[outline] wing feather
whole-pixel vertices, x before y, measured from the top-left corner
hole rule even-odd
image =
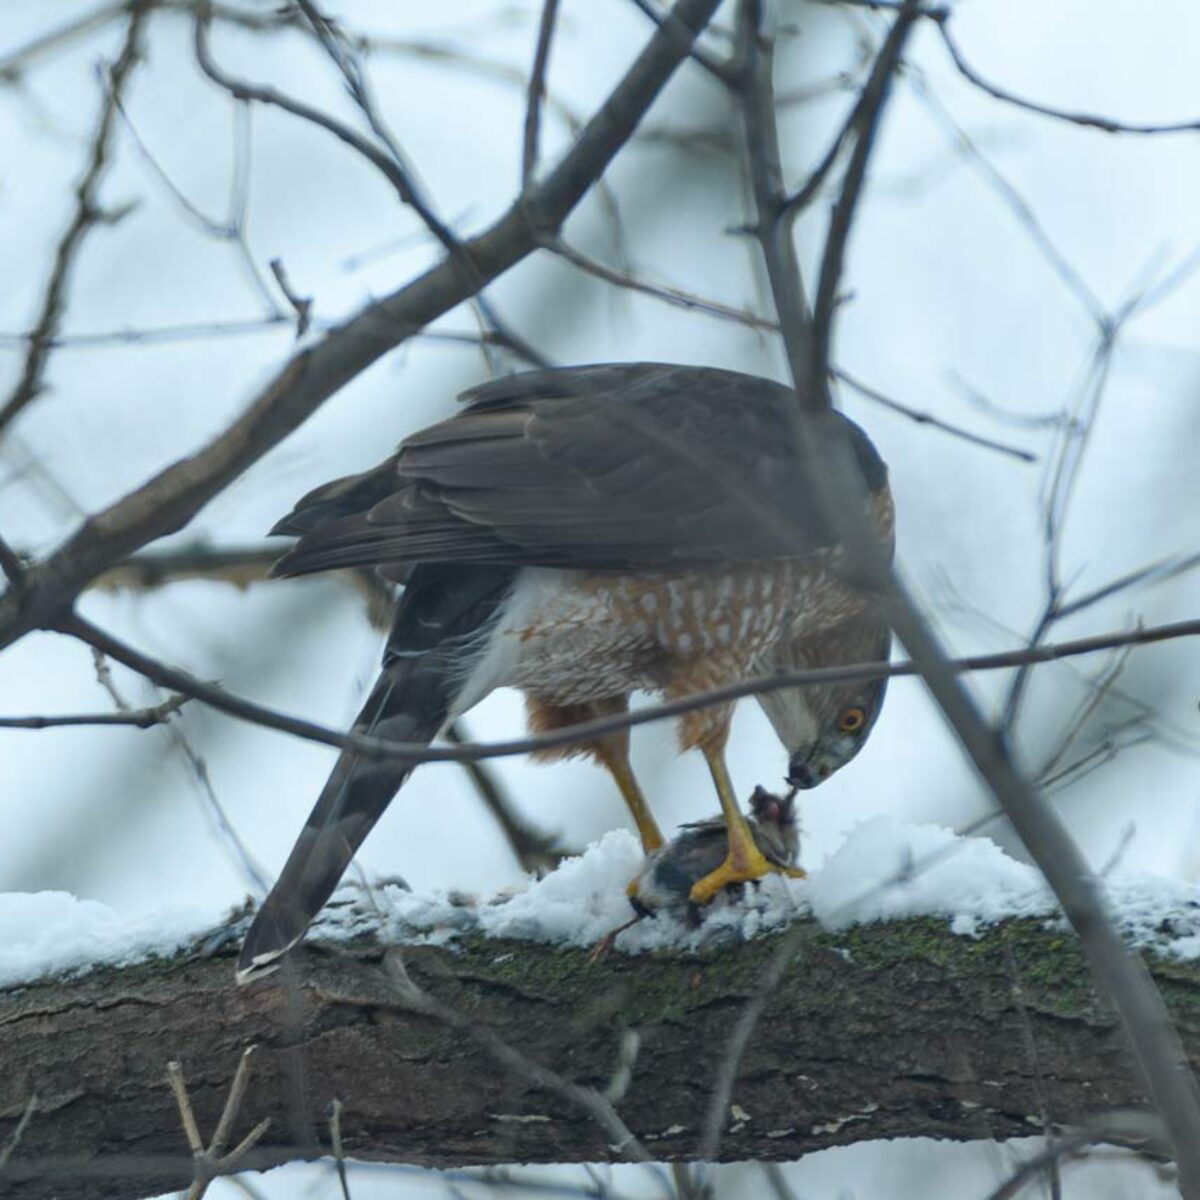
[[[604,365],[526,373],[487,383],[464,394],[464,411],[406,438],[395,456],[373,471],[340,480],[311,492],[277,528],[303,536],[279,565],[278,573],[299,574],[335,566],[376,566],[449,561],[622,570],[653,570],[706,562],[800,556],[832,543],[832,533],[818,516],[813,487],[793,449],[794,393],[766,379],[715,369],[640,363]],[[832,419],[851,440],[864,481],[864,502],[886,484],[886,468],[863,431],[841,416]]]

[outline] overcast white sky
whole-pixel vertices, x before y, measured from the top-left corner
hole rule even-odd
[[[835,357],[849,373],[911,405],[1038,454],[1034,466],[975,447],[843,392],[846,411],[867,428],[892,468],[902,567],[959,653],[1006,647],[1031,627],[1044,600],[1039,515],[1058,430],[1034,421],[1080,402],[1097,328],[1044,249],[1048,243],[1107,312],[1167,275],[1199,247],[1197,136],[1117,137],[1046,121],[997,104],[961,82],[931,27],[919,31],[886,123],[851,251]],[[0,890],[64,888],[140,916],[164,901],[234,905],[248,886],[183,756],[161,731],[0,732]],[[51,550],[79,520],[222,428],[291,349],[289,328],[237,336],[60,350],[48,370],[49,389],[0,442],[0,534],[32,554]],[[1067,518],[1061,572],[1078,595],[1134,568],[1200,545],[1200,415],[1195,344],[1200,278],[1190,276],[1121,333]],[[505,208],[517,185],[524,93],[518,82],[410,50],[422,38],[525,72],[540,6],[483,0],[436,6],[329,1],[325,8],[361,32],[406,43],[370,60],[379,102],[443,214],[469,233]],[[339,727],[349,722],[373,673],[382,638],[366,626],[360,601],[337,581],[315,580],[238,590],[216,583],[177,584],[152,595],[88,595],[82,611],[123,638],[259,701]],[[974,0],[955,9],[954,34],[982,74],[1045,101],[1144,121],[1199,118],[1200,9],[1186,2]],[[323,321],[338,321],[435,259],[383,179],[331,138],[276,111],[253,112],[246,241],[259,273],[277,255]],[[255,319],[266,307],[234,247],[204,235],[121,127],[104,201],[138,204],[127,220],[90,238],[75,274],[64,329],[71,334]],[[1118,686],[1151,711],[1156,738],[1054,797],[1091,859],[1103,864],[1132,829],[1122,867],[1195,879],[1200,838],[1200,645],[1179,641],[1135,652]],[[409,431],[451,411],[454,395],[487,373],[477,349],[418,339],[357,378],[171,543],[254,543],[301,493],[335,475],[371,466]],[[116,51],[112,26],[36,63],[0,100],[0,334],[20,333],[35,314],[99,102],[92,64]],[[609,177],[622,215],[622,254],[645,275],[737,305],[765,303],[746,241],[726,232],[747,217],[732,160],[718,144],[682,151],[648,138],[624,151]],[[614,291],[539,257],[488,292],[516,327],[555,362],[660,359],[728,366],[783,378],[778,350],[743,328]],[[821,864],[854,825],[879,814],[959,826],[986,811],[987,800],[918,684],[899,681],[861,758],[803,802],[804,864]],[[159,14],[126,107],[139,139],[188,201],[216,221],[226,217],[235,139],[233,105],[195,70],[187,20]],[[180,725],[238,833],[266,872],[277,870],[331,763],[331,752],[191,708]],[[520,874],[458,768],[436,765],[421,769],[365,847],[363,865],[429,886],[493,889]],[[588,115],[646,39],[647,21],[624,0],[567,0],[549,74],[556,99]],[[108,708],[87,651],[45,634],[0,655],[0,712],[20,714]],[[498,765],[526,815],[578,846],[626,818],[606,779],[590,765]],[[874,1180],[912,1178],[934,1197],[930,1163],[962,1165],[984,1189],[1005,1152],[903,1147],[870,1157],[814,1155],[796,1176],[806,1196],[881,1195]],[[779,4],[780,20],[801,30],[780,47],[780,91],[829,79],[855,64],[857,38],[885,27],[872,13]],[[213,49],[223,66],[353,117],[327,64],[303,40],[217,30]],[[667,728],[635,733],[635,761],[665,825],[710,814],[715,805],[702,761],[675,760]],[[1058,630],[1064,637],[1197,615],[1200,575],[1188,575],[1090,608]],[[1091,660],[1040,672],[1021,721],[1021,745],[1033,765],[1050,752],[1084,697]],[[736,131],[715,83],[693,67],[671,85],[648,125],[729,137]],[[779,782],[786,760],[763,717],[744,704],[729,756],[739,790]],[[849,101],[837,92],[788,111],[782,125],[791,180],[816,161]],[[91,3],[8,0],[0,8],[0,58]],[[567,227],[576,245],[612,263],[618,251],[606,206],[590,199]],[[468,720],[476,738],[513,736],[521,727],[518,698],[497,694]],[[1110,696],[1088,730],[1085,749],[1136,710]],[[801,223],[801,248],[810,271],[822,242],[825,202]],[[20,372],[21,348],[0,341],[0,398]],[[570,140],[563,120],[547,113],[543,152],[552,159]],[[1009,414],[1004,420],[966,400],[964,382]],[[1153,1194],[1111,1172],[1108,1195]],[[119,670],[115,678],[134,704],[152,695]],[[958,150],[955,126],[967,132],[989,166]],[[440,328],[470,330],[470,313],[457,311]],[[998,697],[1004,678],[979,679],[981,695]]]

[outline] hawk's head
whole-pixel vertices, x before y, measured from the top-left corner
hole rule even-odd
[[[855,756],[867,739],[882,706],[887,679],[794,687],[760,695],[758,700],[789,754],[788,783],[805,789],[817,786]],[[768,665],[771,671],[785,673],[862,662],[887,662],[892,638],[887,624],[874,613],[864,613],[816,636],[806,635],[777,647]]]

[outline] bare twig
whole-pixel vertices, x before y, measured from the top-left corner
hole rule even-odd
[[[713,689],[653,706],[584,722],[533,737],[471,745],[430,747],[335,731],[317,723],[285,715],[232,694],[141,653],[78,616],[62,620],[59,631],[83,641],[124,666],[163,686],[186,694],[230,716],[339,749],[351,749],[365,758],[394,760],[413,764],[437,761],[467,762],[511,756],[575,744],[625,729],[681,715],[747,696],[791,687],[923,674],[915,662],[856,664],[784,674]],[[1044,662],[1131,644],[1143,644],[1185,636],[1200,636],[1200,619],[1192,621],[990,655],[947,661],[944,668],[951,673],[1010,667],[1031,659]]]
[[[985,437],[936,417],[929,413],[904,404],[868,385],[839,367],[831,372],[837,379],[862,396],[898,413],[919,424],[925,424],[966,441],[1028,463],[1037,462],[1037,456],[1032,452]]]
[[[110,346],[119,346],[230,337],[263,333],[289,323],[289,318],[284,314],[275,315],[269,314],[244,320],[201,322],[167,326],[104,330],[88,333],[60,334],[43,340],[48,350],[82,350]],[[25,348],[34,336],[30,333],[0,332],[0,349]]]
[[[786,934],[766,968],[755,981],[753,993],[742,1008],[718,1068],[718,1072],[705,1114],[699,1157],[702,1161],[711,1162],[717,1159],[721,1141],[727,1122],[733,1089],[746,1047],[771,997],[797,953],[802,940],[799,931],[803,926],[797,926]]]
[[[474,760],[463,763],[477,793],[500,829],[522,870],[528,873],[539,873],[553,870],[568,853],[559,848],[557,837],[540,832],[521,817],[505,794],[493,772],[489,770],[484,762]],[[470,746],[471,742],[463,736],[458,722],[451,722],[446,731],[446,740],[455,746]]]
[[[343,1200],[351,1200],[346,1168],[341,1126],[341,1118],[344,1106],[341,1100],[335,1097],[331,1104],[330,1119],[330,1139],[334,1157],[335,1165]]]
[[[550,49],[556,24],[559,0],[543,0],[543,4],[534,58],[529,80],[523,140],[521,179],[523,188],[529,185],[538,159],[541,112],[546,89],[546,78]]]
[[[926,13],[933,18],[957,70],[967,80],[996,99],[1036,114],[1109,133],[1151,135],[1187,132],[1200,130],[1200,119],[1171,122],[1130,122],[1092,113],[1071,110],[1043,104],[1020,96],[986,79],[976,71],[966,59],[950,32],[950,11]]]
[[[224,219],[211,218],[199,208],[175,182],[144,140],[118,96],[116,103],[125,128],[146,167],[173,200],[180,213],[206,236],[233,247],[246,277],[264,303],[267,316],[280,319],[283,315],[249,244],[247,226],[250,192],[250,159],[251,145],[250,108],[244,104],[234,108],[233,152],[227,215]]]
[[[839,196],[832,213],[820,268],[813,314],[813,353],[818,363],[828,363],[830,340],[839,283],[848,240],[865,182],[866,169],[874,144],[879,122],[889,96],[893,74],[897,70],[908,35],[919,14],[917,4],[903,4],[878,54],[848,126],[854,137],[854,146]],[[786,217],[794,208],[786,203],[783,212]]]
[[[797,1200],[796,1195],[788,1183],[782,1168],[777,1162],[760,1162],[759,1166],[768,1185],[777,1200]]]
[[[312,297],[302,297],[293,289],[282,260],[277,257],[270,260],[269,267],[281,291],[297,315],[296,334],[297,339],[302,338],[308,330],[311,321],[313,301]]]
[[[175,582],[193,580],[216,580],[240,589],[266,580],[271,566],[279,559],[281,551],[278,546],[217,547],[200,543],[176,549],[133,555],[111,567],[92,581],[89,589],[103,591],[127,589],[146,592]]]
[[[717,79],[728,85],[736,82],[735,68],[730,64],[718,58],[701,45],[694,43],[689,51],[689,57]],[[632,0],[635,6],[662,30],[673,17],[674,13],[662,14],[652,0]]]
[[[123,214],[108,214],[100,206],[98,197],[100,186],[108,170],[112,148],[112,135],[119,98],[141,56],[141,36],[146,15],[153,6],[152,0],[134,0],[121,6],[130,13],[122,50],[108,72],[96,128],[91,139],[87,165],[75,191],[75,209],[71,220],[57,247],[52,268],[39,313],[29,337],[24,365],[14,388],[0,407],[0,431],[9,425],[18,414],[41,393],[49,353],[48,342],[57,334],[66,305],[70,280],[78,254],[89,233],[100,224],[111,223]]]
[[[545,239],[544,248],[590,275],[616,286],[654,298],[670,305],[761,330],[777,331],[778,325],[774,320],[760,316],[747,309],[735,307],[663,284],[650,283],[627,272],[613,269],[584,254],[558,236]]]
[[[78,40],[105,27],[130,10],[127,0],[114,0],[35,37],[0,59],[0,82],[11,84],[20,80],[22,76],[37,60],[57,51],[68,48]]]
[[[1134,1111],[1121,1111],[1112,1113],[1080,1128],[1066,1132],[1044,1149],[1021,1164],[1011,1176],[989,1194],[986,1200],[1013,1200],[1028,1184],[1055,1168],[1059,1162],[1078,1155],[1089,1147],[1106,1143],[1120,1146],[1135,1152],[1170,1156],[1170,1141],[1161,1120],[1152,1114]]]
[[[1054,1136],[1047,1091],[1034,1029],[1026,1004],[1018,966],[1010,943],[1006,941],[1004,945],[1004,961],[1012,998],[1019,1016],[1022,1042],[1033,1073],[1042,1129],[1047,1131],[1048,1149],[1052,1149],[1058,1140]],[[1047,1172],[1051,1193],[1050,1200],[1061,1200],[1061,1181],[1058,1169],[1058,1160],[1055,1156],[1048,1165]]]
[[[29,1096],[15,1128],[0,1152],[0,1172],[2,1172],[12,1155],[19,1146],[24,1134],[38,1107],[38,1096],[34,1093]]]
[[[232,1151],[225,1153],[225,1148],[242,1103],[249,1080],[250,1060],[256,1048],[250,1044],[242,1053],[213,1137],[208,1147],[204,1146],[189,1098],[180,1063],[174,1060],[167,1064],[167,1079],[174,1095],[194,1162],[194,1178],[185,1200],[201,1200],[212,1181],[235,1170],[248,1153],[264,1136],[271,1124],[270,1118],[266,1118],[253,1128]]]
[[[1200,552],[1191,554],[1176,555],[1130,572],[1069,602],[1060,602],[1056,611],[1057,619],[1063,620],[1121,592],[1140,585],[1161,583],[1200,567]]]
[[[338,25],[323,14],[314,0],[295,0],[320,45],[341,73],[351,96],[384,150],[394,169],[389,179],[402,182],[398,189],[401,200],[414,211],[424,225],[457,263],[472,286],[470,302],[483,328],[489,327],[502,334],[506,341],[520,346],[522,357],[544,367],[551,365],[502,318],[484,292],[489,281],[482,276],[463,243],[439,216],[426,196],[416,172],[383,118],[375,101],[368,74],[355,48],[342,34]],[[494,374],[497,369],[490,356],[491,342],[482,339],[481,344],[489,370]]]
[[[34,730],[79,726],[131,726],[144,729],[163,724],[191,698],[187,695],[177,694],[158,705],[141,709],[106,713],[53,716],[5,717],[0,715],[0,728]]]

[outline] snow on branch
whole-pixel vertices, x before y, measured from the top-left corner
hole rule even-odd
[[[1007,857],[989,841],[877,820],[859,829],[808,882],[774,878],[693,930],[663,914],[625,933],[607,959],[593,963],[585,947],[626,915],[623,885],[638,857],[633,839],[618,832],[519,894],[474,900],[449,894],[417,896],[395,883],[344,891],[308,944],[277,975],[240,989],[232,981],[239,922],[214,932],[203,914],[176,914],[138,931],[96,904],[59,895],[0,898],[0,1058],[11,1066],[0,1080],[0,1144],[34,1106],[2,1177],[8,1194],[22,1199],[148,1194],[187,1185],[193,1166],[166,1083],[167,1062],[181,1062],[199,1128],[215,1129],[246,1046],[258,1047],[228,1144],[271,1122],[237,1166],[244,1169],[330,1154],[329,1112],[338,1100],[340,1141],[347,1157],[421,1164],[695,1158],[705,1113],[747,999],[764,996],[763,1010],[737,1060],[721,1119],[720,1157],[786,1161],[820,1148],[888,1137],[1008,1138],[1055,1127],[1073,1130],[1144,1102],[1113,1016],[1093,992],[1078,948],[1036,871]],[[1148,949],[1157,984],[1176,1018],[1200,1000],[1200,888],[1131,876],[1113,881],[1114,919],[1129,940]],[[784,948],[788,954],[774,987],[762,983]],[[1200,1053],[1195,1024],[1182,1022],[1190,1053]]]

